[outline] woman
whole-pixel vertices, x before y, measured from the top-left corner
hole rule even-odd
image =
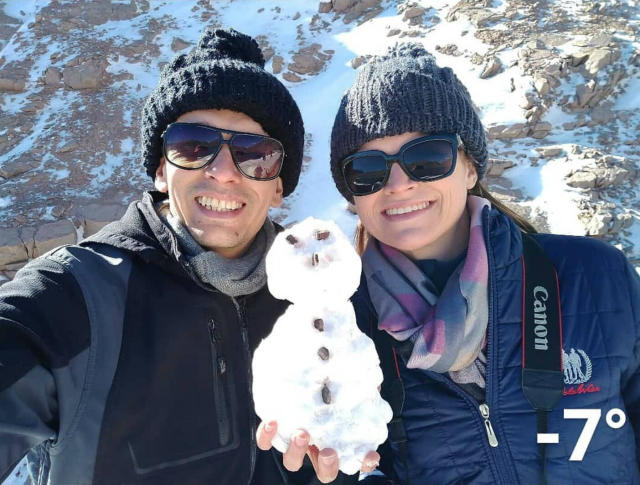
[[[617,249],[590,238],[536,234],[532,226],[489,195],[480,182],[487,169],[487,144],[483,126],[465,87],[450,69],[437,67],[434,58],[418,45],[397,47],[363,67],[339,107],[331,137],[331,168],[337,188],[346,199],[354,203],[361,222],[356,240],[363,259],[363,283],[353,299],[360,327],[375,340],[387,372],[383,393],[399,415],[390,428],[390,450],[381,454],[393,464],[384,471],[401,484],[548,484],[577,485],[612,483],[639,484],[638,451],[640,412],[640,283],[636,272]],[[586,420],[565,418],[564,409],[593,409],[602,413],[582,459],[573,452]],[[606,425],[605,416],[613,407],[621,410],[613,420],[626,416],[626,424],[616,428]],[[558,434],[558,444],[537,444],[537,431]],[[544,287],[536,278],[554,283]]]

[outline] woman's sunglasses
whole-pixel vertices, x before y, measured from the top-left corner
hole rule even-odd
[[[434,181],[447,177],[455,170],[458,146],[458,136],[451,134],[425,136],[412,140],[402,146],[397,153],[390,155],[378,150],[373,150],[357,152],[342,160],[342,171],[344,179],[348,188],[354,196],[370,195],[380,190],[387,183],[393,162],[397,162],[410,179],[417,181]]]
[[[271,180],[277,178],[281,170],[284,157],[284,150],[280,141],[270,137],[257,134],[246,133],[212,127],[207,125],[177,122],[169,125],[163,134],[163,154],[166,160],[173,165],[182,169],[191,170],[200,169],[212,163],[219,152],[223,144],[228,144],[233,162],[242,175],[253,180]],[[224,133],[232,135],[228,140],[223,137]]]

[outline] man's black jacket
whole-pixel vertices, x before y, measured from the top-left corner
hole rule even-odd
[[[271,297],[266,287],[251,295],[231,298],[199,282],[180,252],[175,237],[159,219],[153,207],[163,194],[146,192],[142,201],[131,204],[124,217],[78,245],[61,248],[29,263],[11,282],[0,287],[0,478],[32,448],[32,456],[39,456],[38,471],[41,482],[54,485],[133,484],[176,485],[317,483],[309,467],[293,475],[284,471],[279,453],[258,451],[255,445],[256,420],[251,395],[251,355],[261,339],[268,335],[276,319],[283,313],[288,303]],[[341,476],[335,483],[352,482],[355,478]]]

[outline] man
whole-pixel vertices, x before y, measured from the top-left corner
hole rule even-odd
[[[291,95],[275,77],[263,70],[264,60],[255,40],[232,30],[207,30],[191,53],[179,55],[164,68],[158,85],[145,102],[141,123],[142,159],[157,189],[131,205],[122,219],[77,245],[60,248],[32,262],[0,289],[0,477],[4,477],[27,452],[35,465],[31,467],[36,482],[55,485],[106,484],[257,484],[306,483],[315,473],[287,474],[282,466],[282,457],[256,449],[256,422],[251,395],[251,356],[259,341],[266,336],[288,303],[274,299],[266,289],[264,257],[278,229],[266,215],[294,190],[300,174],[304,132],[300,113]],[[326,482],[337,474],[337,459],[330,449],[320,453],[330,464],[316,463],[319,476]],[[309,438],[302,432],[302,444],[284,457],[289,470],[299,469]]]

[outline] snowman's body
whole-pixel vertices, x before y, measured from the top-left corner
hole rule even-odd
[[[357,473],[366,453],[377,448],[387,437],[386,423],[391,420],[392,412],[389,406],[380,396],[378,389],[383,377],[373,342],[357,328],[354,311],[349,299],[358,287],[361,268],[360,258],[335,223],[309,218],[278,235],[267,257],[268,288],[275,297],[290,300],[292,304],[276,323],[272,332],[257,348],[253,361],[253,390],[256,412],[263,421],[278,421],[278,434],[273,445],[280,451],[286,451],[290,436],[298,429],[308,430],[313,446],[336,449],[342,471],[348,474]]]

